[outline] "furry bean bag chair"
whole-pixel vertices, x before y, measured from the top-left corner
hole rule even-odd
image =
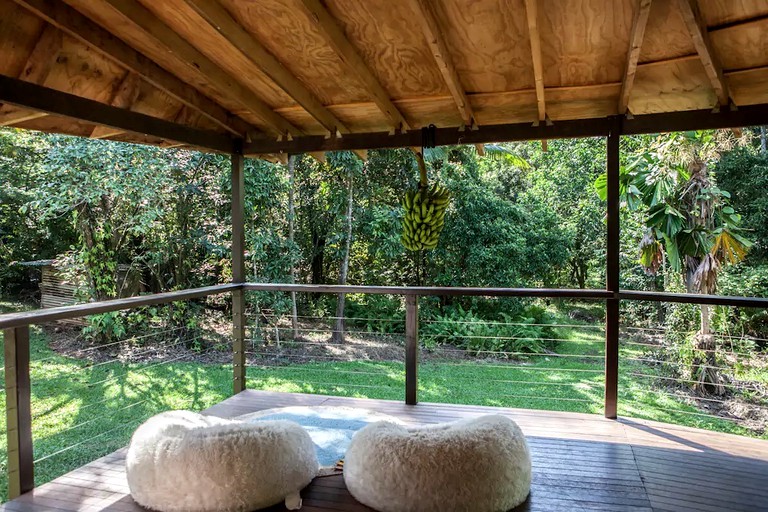
[[[156,415],[139,427],[132,437],[126,459],[127,480],[134,500],[144,507],[163,512],[209,512],[250,511],[277,504],[285,500],[290,509],[300,507],[299,493],[317,474],[318,466],[313,443],[306,431],[296,424],[285,421],[266,421],[254,424],[208,416],[186,411],[173,411]]]
[[[505,512],[523,503],[529,494],[531,481],[531,459],[526,441],[519,427],[511,420],[503,416],[491,415],[447,424],[417,428],[409,428],[390,423],[381,422],[370,425],[357,432],[347,452],[344,467],[344,479],[349,492],[360,502],[381,512],[431,512],[446,511],[487,512]]]

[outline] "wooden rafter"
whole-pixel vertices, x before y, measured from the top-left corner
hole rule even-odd
[[[636,71],[646,27],[649,16],[652,0],[639,0],[633,23],[627,60],[620,93],[618,107],[618,113],[622,115],[627,113],[628,104],[635,77]]]
[[[242,137],[255,129],[252,125],[230,113],[224,108],[115,37],[72,8],[57,0],[13,0],[18,4],[55,26],[68,35],[75,38],[119,65],[139,75],[146,81],[177,100],[195,110],[219,126],[234,134]]]
[[[360,81],[371,96],[375,104],[390,121],[395,130],[405,130],[410,128],[408,122],[392,101],[389,95],[372,72],[363,58],[350,42],[341,26],[325,7],[320,0],[301,0],[303,5],[315,22],[320,31],[346,65]]]
[[[538,23],[538,4],[537,0],[525,0],[525,5],[532,57],[536,96],[537,100],[538,120],[542,122],[546,120],[546,110],[541,45]]]
[[[134,0],[104,0],[113,8],[148,37],[160,43],[177,57],[179,62],[184,64],[191,70],[202,77],[219,91],[226,94],[262,120],[272,133],[277,136],[298,135],[303,132],[274,112],[271,107],[256,94],[242,83],[229,75],[215,63],[169,27],[146,8]],[[236,77],[246,82],[248,77]]]
[[[186,0],[201,16],[236,48],[253,62],[282,89],[289,95],[325,128],[332,134],[349,132],[344,123],[328,110],[314,94],[308,89],[264,46],[241,26],[217,0]]]
[[[537,101],[538,123],[546,123],[547,119],[546,108],[543,72],[543,64],[541,50],[541,39],[539,31],[538,18],[538,0],[525,0],[525,7],[534,74],[534,82]],[[547,151],[547,140],[542,138],[541,142],[543,151]]]
[[[696,0],[678,0],[679,7],[698,54],[717,97],[718,102],[721,107],[729,106],[730,101],[730,94],[720,64],[710,40],[706,25],[699,10]]]
[[[475,123],[473,110],[460,80],[438,21],[435,3],[431,0],[412,0],[418,12],[418,21],[422,28],[426,40],[429,45],[436,63],[466,126],[472,127]]]
[[[140,89],[141,78],[134,73],[128,72],[113,93],[110,103],[111,106],[126,109],[130,109],[138,97]],[[108,127],[102,126],[96,126],[89,137],[95,139],[108,138],[123,133],[123,131]]]
[[[28,58],[24,68],[19,75],[19,79],[36,84],[43,84],[50,72],[60,52],[62,40],[62,32],[47,23],[42,32]],[[47,116],[47,113],[21,110],[14,108],[0,108],[0,126],[10,126]]]

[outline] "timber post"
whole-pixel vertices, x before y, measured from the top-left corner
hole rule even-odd
[[[231,157],[232,179],[231,201],[232,215],[232,277],[233,283],[245,283],[244,247],[245,243],[244,224],[244,157],[238,147]],[[246,366],[245,347],[246,327],[244,290],[240,288],[232,291],[233,349],[233,392],[237,394],[246,388]]]
[[[6,402],[8,481],[8,498],[13,499],[34,489],[34,465],[31,424],[31,391],[29,367],[30,359],[29,334],[29,325],[4,329],[5,382]]]
[[[613,419],[617,418],[619,349],[619,318],[620,234],[619,189],[621,118],[616,116],[607,139],[607,201],[606,288],[613,295],[606,300],[605,351],[605,379],[604,414],[606,418]]]
[[[418,295],[412,294],[406,294],[406,319],[405,326],[406,334],[405,357],[405,400],[407,405],[416,405],[418,401],[417,397],[418,383],[418,352],[419,348],[418,327]]]

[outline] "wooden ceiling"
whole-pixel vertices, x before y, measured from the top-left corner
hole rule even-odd
[[[435,124],[439,127],[479,126],[525,122],[538,123],[717,108],[768,103],[768,0],[63,0],[0,0],[0,74],[198,129],[254,139],[394,131]],[[172,146],[179,143],[8,105],[0,105],[0,125]]]

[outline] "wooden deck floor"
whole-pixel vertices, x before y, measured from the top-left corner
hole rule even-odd
[[[514,419],[527,435],[533,456],[533,481],[531,497],[515,511],[696,511],[711,512],[768,510],[768,442],[640,420],[611,421],[592,415],[470,406],[431,404],[408,406],[398,402],[252,391],[246,391],[209,409],[210,414],[228,417],[273,407],[296,405],[332,405],[361,407],[394,415],[414,424],[442,422],[488,413],[502,413]],[[76,470],[0,507],[1,511],[114,511],[125,512],[141,510],[130,498],[124,474],[124,449]],[[305,512],[354,512],[371,510],[356,502],[348,493],[340,475],[316,479],[303,493]],[[283,511],[282,505],[269,510]]]

